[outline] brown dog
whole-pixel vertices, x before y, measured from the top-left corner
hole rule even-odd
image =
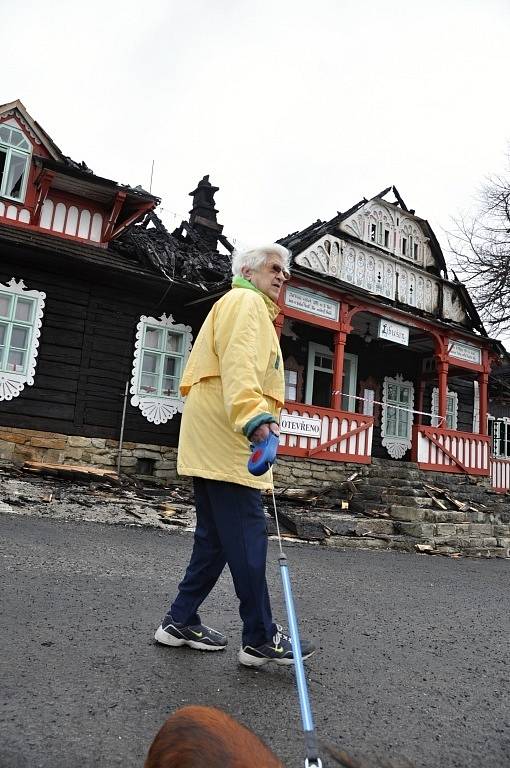
[[[151,746],[143,768],[283,768],[282,764],[265,744],[251,731],[220,710],[214,708],[198,706],[190,706],[178,710],[165,721]]]
[[[222,711],[214,708],[199,706],[190,706],[178,710],[168,718],[154,739],[143,768],[284,768],[284,766],[268,747],[250,730]],[[413,764],[404,758],[378,760],[354,757],[340,749],[322,743],[322,750],[333,760],[334,764],[348,768],[413,768]]]

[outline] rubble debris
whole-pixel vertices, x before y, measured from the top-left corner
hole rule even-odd
[[[387,482],[370,482],[356,471],[341,482],[302,487],[290,486],[275,489],[282,538],[291,543],[307,542],[311,544],[336,548],[352,547],[362,549],[396,550],[451,557],[510,557],[510,513],[506,504],[486,505],[480,501],[488,501],[481,490],[472,489],[466,481],[449,487],[394,477]],[[112,469],[27,462],[24,468],[1,465],[0,512],[7,514],[44,516],[64,520],[83,520],[122,525],[146,526],[167,530],[194,530],[195,512],[192,485],[186,481],[169,483],[164,487],[117,475]],[[263,494],[268,535],[276,534],[272,496],[271,491]],[[453,492],[458,488],[460,499]]]

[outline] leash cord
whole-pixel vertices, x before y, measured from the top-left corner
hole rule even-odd
[[[322,762],[318,756],[316,736],[304,669],[298,625],[292,593],[287,557],[283,551],[279,522],[274,489],[272,466],[268,464],[270,474],[273,505],[280,553],[279,562],[289,623],[289,628],[293,646],[294,666],[306,749],[305,768],[322,768]]]

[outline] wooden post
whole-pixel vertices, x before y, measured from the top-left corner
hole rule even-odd
[[[488,381],[491,365],[489,360],[487,350],[482,350],[482,360],[483,370],[479,375],[478,381],[479,383],[479,434],[483,435],[487,435],[488,431],[487,417],[488,413]]]
[[[331,406],[333,410],[341,410],[341,396],[344,367],[344,357],[347,334],[342,331],[337,331],[334,336],[334,350],[333,373],[333,390]]]
[[[438,426],[443,429],[447,428],[446,418],[447,406],[448,370],[448,340],[443,338],[436,344],[435,357],[438,376]]]
[[[441,359],[438,363],[438,408],[439,424],[440,428],[447,429],[446,419],[447,405],[448,363]]]

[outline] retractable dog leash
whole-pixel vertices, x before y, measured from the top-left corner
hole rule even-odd
[[[302,656],[298,624],[294,605],[287,557],[283,551],[273,483],[272,466],[276,460],[276,456],[279,443],[279,437],[271,432],[266,440],[252,447],[252,453],[248,462],[248,470],[257,477],[270,470],[271,475],[273,503],[280,553],[278,558],[282,580],[290,633],[293,646],[294,665],[303,727],[306,753],[305,768],[322,768],[322,762],[318,756],[317,741],[309,697]]]

